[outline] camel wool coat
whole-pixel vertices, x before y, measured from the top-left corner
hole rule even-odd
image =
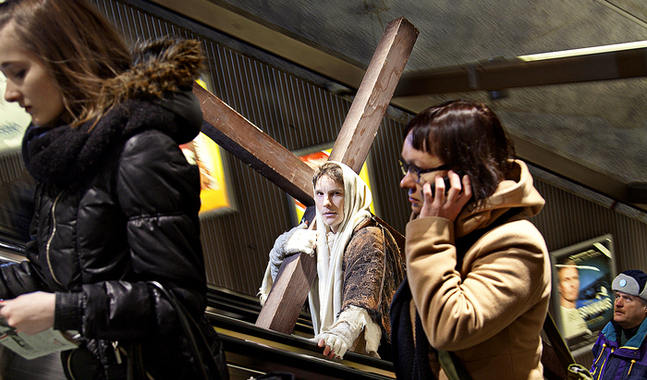
[[[495,193],[477,208],[465,207],[455,222],[439,217],[427,217],[410,220],[406,228],[406,262],[407,278],[393,301],[391,314],[393,327],[394,361],[398,378],[429,378],[429,371],[438,379],[448,379],[438,362],[436,350],[452,351],[473,379],[524,380],[543,380],[543,369],[541,363],[542,344],[540,334],[547,313],[551,288],[551,274],[550,261],[544,239],[535,226],[525,218],[536,215],[544,205],[544,201],[533,185],[533,181],[526,165],[520,161],[515,161],[515,169],[498,187]],[[414,328],[416,313],[429,346],[423,351],[428,357],[429,367],[419,372],[414,364],[417,355],[421,364],[419,350],[417,354],[401,343],[408,338],[421,347],[420,331]],[[456,248],[466,241],[470,242],[466,248]],[[470,241],[470,235],[477,238]]]

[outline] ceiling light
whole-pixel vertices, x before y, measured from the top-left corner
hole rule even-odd
[[[635,42],[623,43],[576,49],[553,52],[542,53],[517,57],[518,59],[529,62],[530,61],[535,61],[551,59],[572,57],[585,55],[605,53],[642,48],[647,48],[647,41],[637,41]]]

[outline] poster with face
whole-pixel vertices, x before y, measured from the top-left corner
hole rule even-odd
[[[612,237],[607,234],[551,253],[551,259],[553,279],[553,292],[551,300],[551,314],[555,320],[562,336],[573,354],[589,350],[597,338],[598,333],[613,317],[613,294],[611,286],[615,273]]]

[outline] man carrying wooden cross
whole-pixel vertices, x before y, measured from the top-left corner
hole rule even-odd
[[[389,22],[363,79],[330,155],[330,159],[345,164],[357,173],[364,162],[412,48],[419,31],[405,19],[401,18]],[[193,91],[201,102],[205,121],[203,131],[221,146],[256,170],[298,200],[307,205],[314,205],[311,178],[314,170],[220,100],[196,84]],[[315,277],[317,270],[316,259],[306,254],[296,254],[286,258],[255,325],[288,334],[292,331]],[[389,338],[384,321],[386,314],[383,305],[388,305],[391,296],[380,287],[376,288],[377,294],[371,301],[375,306],[366,311],[380,332],[372,335],[373,342],[368,351],[376,351],[380,341],[385,341]],[[332,357],[337,356],[341,357],[347,348],[356,349],[361,343],[364,348],[367,343],[355,342],[351,335],[339,340],[339,335],[323,335],[324,353]],[[393,276],[393,270],[379,268],[375,271],[389,276],[388,280],[398,284],[401,276]],[[380,221],[380,225],[388,229],[400,245],[404,244],[401,234]],[[337,318],[336,307],[338,301],[334,301],[323,309],[326,315],[332,309],[333,321]],[[358,329],[352,326],[355,335],[364,340],[364,327]],[[319,333],[326,326],[320,326]],[[371,219],[380,220],[371,215]],[[381,226],[380,233],[385,234]],[[331,280],[328,284],[337,284]],[[384,257],[378,259],[384,261]]]
[[[334,164],[315,173],[313,180],[315,198],[318,211],[317,232],[298,228],[278,238],[261,291],[262,297],[269,296],[255,325],[290,334],[308,292],[316,338],[325,356],[342,358],[347,349],[379,356],[377,350],[381,342],[389,341],[390,329],[388,307],[395,289],[403,278],[403,264],[390,227],[367,212],[372,199],[369,189],[355,173],[361,168],[411,50],[418,32],[407,20],[400,18],[389,23],[360,86],[330,156]],[[281,272],[276,273],[287,252],[299,254],[286,259]],[[317,239],[317,259],[310,257]],[[274,266],[275,278],[269,276]],[[272,294],[268,295],[274,279]],[[315,271],[319,279],[314,280]]]
[[[377,357],[381,342],[390,342],[389,306],[396,290],[404,278],[404,266],[397,243],[386,227],[377,222],[369,210],[372,200],[371,192],[367,185],[350,167],[338,162],[328,161],[317,169],[313,177],[314,196],[316,207],[315,229],[308,229],[305,222],[278,237],[270,254],[270,259],[260,291],[261,303],[264,303],[283,261],[286,256],[298,253],[314,255],[316,248],[317,266],[317,278],[310,290],[308,298],[316,341],[324,349],[323,354],[332,358],[342,358],[347,349]]]

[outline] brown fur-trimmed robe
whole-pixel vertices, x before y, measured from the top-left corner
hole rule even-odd
[[[405,268],[396,241],[387,229],[377,223],[375,219],[367,219],[357,225],[345,250],[342,268],[344,276],[342,311],[352,305],[366,309],[371,317],[381,326],[384,339],[390,340],[391,327],[389,317],[389,307],[394,294],[405,276]]]

